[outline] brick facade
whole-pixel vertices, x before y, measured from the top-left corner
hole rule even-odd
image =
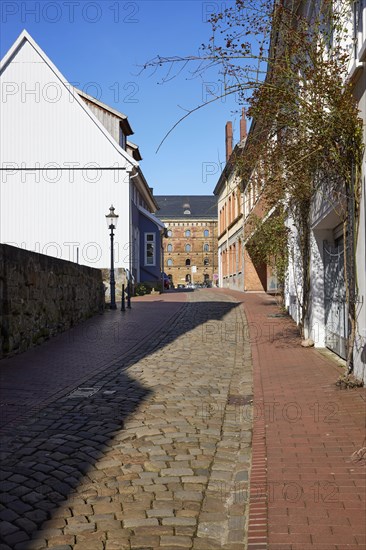
[[[217,220],[187,219],[171,219],[160,217],[167,227],[168,235],[164,240],[164,261],[163,259],[164,270],[172,280],[174,285],[184,284],[190,281],[197,283],[212,282],[217,274],[218,270],[217,249]],[[196,266],[196,272],[192,274],[192,266]]]
[[[250,256],[250,242],[254,229],[250,222],[250,213],[262,219],[266,212],[266,206],[261,193],[261,179],[255,168],[252,173],[244,178],[237,168],[239,159],[246,154],[247,138],[245,115],[244,109],[240,122],[240,140],[232,151],[230,144],[232,140],[231,125],[226,125],[227,162],[215,188],[214,192],[218,200],[218,219],[219,225],[218,232],[219,284],[224,288],[243,291],[268,291],[268,281],[272,274],[270,268],[264,263],[259,264]]]

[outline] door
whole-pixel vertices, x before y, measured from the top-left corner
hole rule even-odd
[[[348,308],[346,302],[346,292],[344,270],[344,247],[343,236],[335,241],[335,246],[331,245],[325,240],[323,244],[324,258],[325,309],[325,345],[340,356],[345,359],[347,354],[348,332]]]

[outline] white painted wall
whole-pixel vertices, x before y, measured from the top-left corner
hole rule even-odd
[[[305,327],[305,337],[313,339],[315,347],[325,348],[325,290],[323,248],[323,241],[327,239],[330,244],[333,240],[333,233],[331,229],[315,229],[311,231],[310,241],[311,245],[310,268],[310,301],[311,305],[309,313],[308,323]]]
[[[300,269],[301,263],[301,258],[299,257],[298,234],[296,228],[293,224],[293,220],[291,216],[289,216],[286,222],[286,227],[288,227],[290,231],[288,242],[288,254],[289,260],[284,292],[285,306],[290,314],[297,324],[299,324],[301,320],[301,310],[300,312],[302,297],[302,274]]]
[[[76,173],[72,183],[69,172],[62,172],[57,182],[53,183],[42,178],[37,182],[32,174],[19,172],[7,178],[6,182],[1,182],[0,225],[1,242],[71,261],[77,261],[77,247],[79,251],[79,263],[96,267],[109,267],[110,259],[110,238],[105,217],[112,202],[120,216],[116,231],[116,267],[128,267],[129,219],[124,213],[129,202],[128,191],[128,184],[114,182],[112,173],[104,174],[99,181],[92,183],[85,180],[80,173]]]
[[[334,237],[333,230],[340,222],[337,212],[323,192],[315,197],[312,210],[311,231],[311,304],[308,321],[304,335],[313,339],[316,347],[325,347],[325,320],[323,242],[325,239],[332,245]],[[358,313],[358,324],[356,341],[354,349],[354,374],[366,383],[366,260],[366,194],[365,185],[366,169],[364,157],[363,169],[359,227],[356,250],[356,256],[358,291],[357,309]],[[366,72],[365,63],[353,58],[350,65],[350,72],[356,65],[360,68],[354,88],[354,94],[359,106],[360,116],[364,125],[364,140],[366,144]],[[366,49],[366,2],[363,0],[363,6],[358,33],[358,43],[357,54]],[[289,297],[296,287],[296,282],[293,274],[296,270],[296,252],[294,265],[290,258],[288,279],[286,289],[286,306],[289,307]],[[351,18],[349,24],[350,33],[352,34]],[[293,314],[294,319],[298,321],[297,315]],[[287,226],[292,226],[290,218]]]
[[[105,215],[112,203],[120,217],[116,232],[116,267],[128,267],[129,255],[130,188],[129,173],[136,163],[112,138],[80,98],[73,95],[72,88],[32,40],[23,39],[11,62],[2,68],[0,77],[1,103],[0,148],[0,163],[2,168],[12,168],[8,171],[1,170],[0,241],[75,262],[78,247],[80,263],[96,267],[108,267],[110,262],[110,240]]]
[[[115,164],[124,167],[131,166],[127,159],[127,153],[121,154],[122,150],[92,113],[83,101],[79,99],[65,79],[58,76],[29,42],[25,41],[13,61],[2,71],[0,79],[1,101],[1,163],[8,162],[23,163],[23,167],[34,167],[37,162],[42,166],[57,162],[63,169],[75,162],[77,167],[83,167],[89,163],[96,163],[102,167],[111,167]]]
[[[357,304],[358,328],[354,351],[354,368],[356,376],[364,380],[366,385],[366,243],[366,182],[366,169],[363,175],[363,186],[361,202],[360,217],[359,234],[358,243],[356,251],[356,261],[358,268],[358,300]]]

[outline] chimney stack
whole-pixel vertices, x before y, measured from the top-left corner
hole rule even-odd
[[[225,135],[226,155],[226,162],[228,161],[232,153],[233,149],[233,133],[232,122],[230,121],[226,123],[225,130]]]
[[[243,141],[247,136],[247,129],[245,113],[245,108],[243,108],[242,111],[242,116],[240,122],[240,141]]]

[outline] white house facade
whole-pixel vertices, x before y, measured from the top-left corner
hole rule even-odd
[[[0,71],[0,108],[1,114],[0,137],[1,194],[0,215],[0,242],[97,268],[108,268],[110,260],[110,239],[105,217],[112,203],[119,218],[115,234],[115,267],[133,270],[138,281],[141,271],[134,258],[145,256],[132,245],[138,231],[139,217],[133,217],[133,209],[140,206],[150,213],[156,212],[157,206],[139,166],[140,155],[137,147],[126,139],[132,132],[126,116],[74,88],[68,82],[27,32],[24,30],[1,62]],[[156,232],[160,232],[162,224],[156,219]]]
[[[305,336],[313,339],[315,347],[327,347],[345,359],[349,340],[349,329],[344,266],[344,254],[349,243],[344,238],[342,220],[340,216],[341,206],[328,196],[325,189],[320,189],[313,202],[311,212],[310,298],[310,306],[305,325]],[[366,232],[366,202],[365,181],[366,173],[364,156],[362,168],[361,190],[358,226],[354,228],[356,233],[355,246],[356,267],[355,280],[355,299],[357,322],[356,337],[353,353],[354,376],[366,382]],[[366,6],[365,0],[350,3],[350,47],[353,53],[348,77],[353,86],[353,94],[357,101],[364,128],[364,143],[366,143],[365,127],[366,119]],[[297,256],[296,244],[297,240],[295,230],[290,218],[287,225],[292,231],[290,242],[290,258],[285,297],[286,306],[294,319],[299,323],[302,296],[300,262]]]

